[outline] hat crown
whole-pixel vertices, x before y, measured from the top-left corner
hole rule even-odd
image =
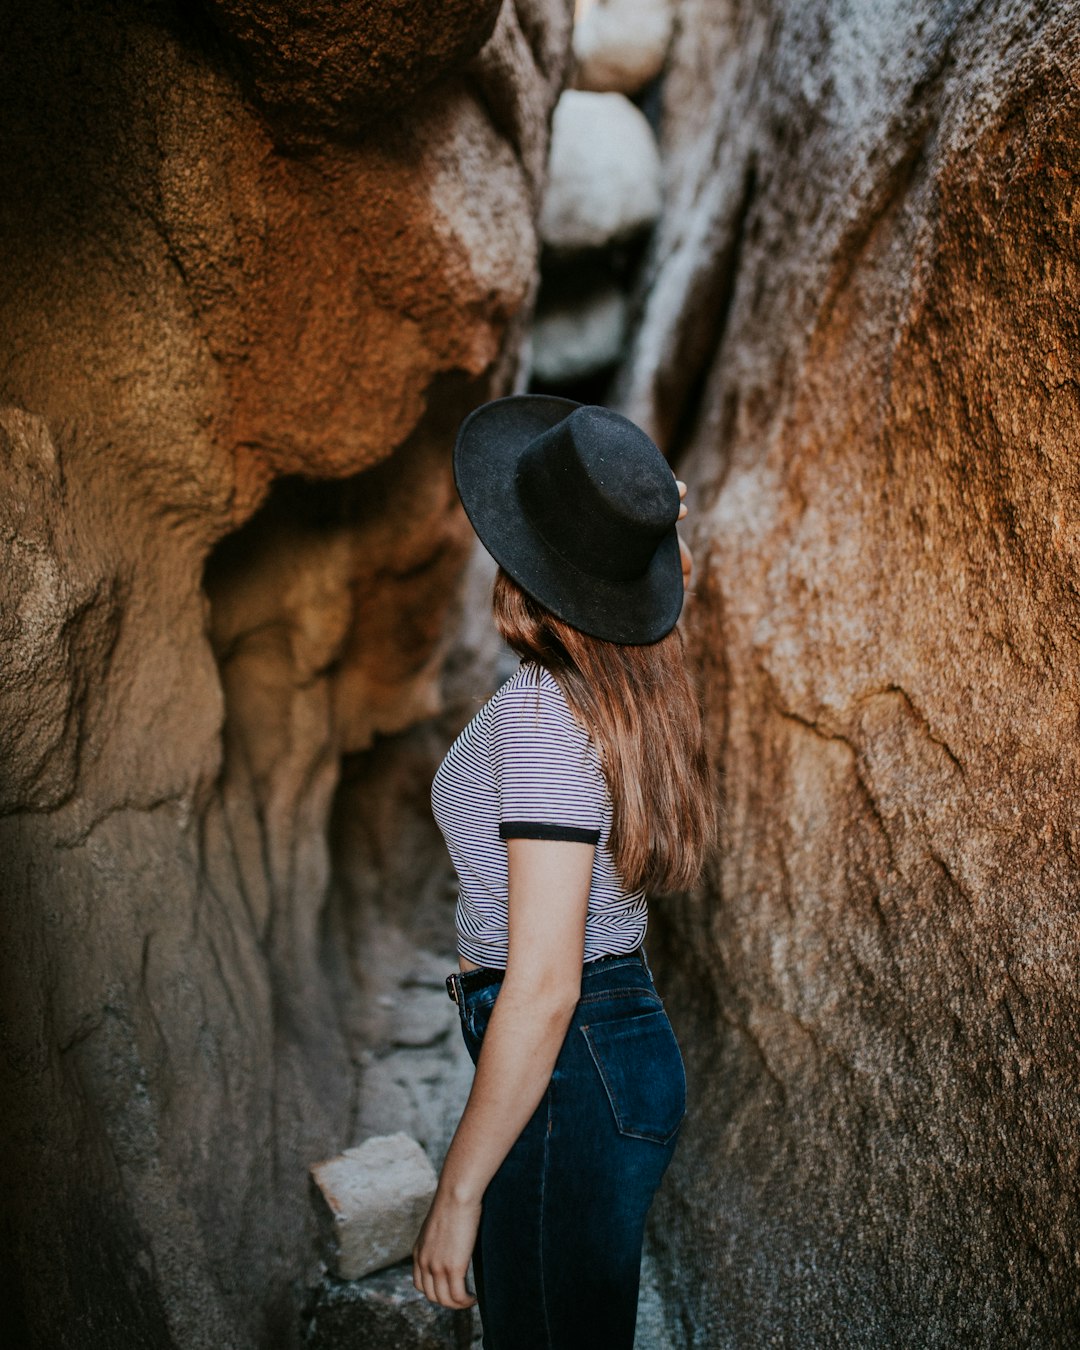
[[[520,455],[515,481],[519,502],[531,525],[558,554],[582,572],[614,582],[629,582],[644,575],[660,542],[676,523],[680,502],[672,471],[651,439],[631,421],[606,408],[584,404],[531,441]]]
[[[525,591],[561,619],[588,635],[620,644],[647,644],[660,640],[675,627],[685,594],[675,522],[681,505],[672,469],[649,437],[625,417],[606,409],[546,394],[519,394],[493,400],[473,410],[462,422],[455,441],[453,458],[454,480],[466,512],[485,548]]]

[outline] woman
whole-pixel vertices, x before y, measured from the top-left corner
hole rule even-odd
[[[493,401],[463,422],[453,454],[457,490],[479,538],[500,565],[493,597],[495,623],[522,663],[458,736],[435,776],[431,802],[460,881],[456,918],[460,970],[447,980],[476,1070],[468,1101],[446,1157],[435,1198],[414,1247],[414,1284],[432,1301],[458,1309],[479,1301],[486,1350],[632,1350],[645,1215],[674,1150],[686,1104],[682,1058],[641,948],[647,917],[646,890],[685,888],[694,882],[715,824],[699,708],[687,678],[677,623],[688,565],[675,531],[684,490],[649,437],[617,413],[560,399],[525,395]],[[477,1298],[464,1283],[471,1256]]]

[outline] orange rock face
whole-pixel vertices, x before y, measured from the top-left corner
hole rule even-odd
[[[356,1073],[348,1002],[356,988],[326,942],[331,881],[328,829],[343,755],[445,710],[443,667],[471,534],[454,497],[448,450],[454,424],[476,401],[507,390],[534,284],[538,196],[550,114],[570,37],[564,5],[461,3],[311,8],[291,40],[279,6],[213,5],[213,23],[189,7],[119,5],[100,13],[49,3],[26,7],[0,51],[5,130],[0,171],[3,531],[0,715],[5,993],[5,1204],[22,1278],[7,1325],[36,1343],[118,1347],[288,1344],[298,1333],[296,1298],[308,1258],[304,1168],[349,1143]]]

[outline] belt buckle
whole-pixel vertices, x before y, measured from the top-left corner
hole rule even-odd
[[[454,974],[450,974],[446,978],[445,982],[448,995],[452,1001],[457,1005],[458,999],[456,983]]]

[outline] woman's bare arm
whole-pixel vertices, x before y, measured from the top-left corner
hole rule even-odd
[[[578,842],[512,839],[507,842],[509,877],[509,943],[506,973],[484,1037],[471,1092],[446,1157],[433,1203],[414,1247],[414,1284],[432,1301],[455,1309],[476,1302],[466,1289],[465,1275],[475,1239],[484,1191],[544,1095],[580,993],[585,924],[595,846]]]

